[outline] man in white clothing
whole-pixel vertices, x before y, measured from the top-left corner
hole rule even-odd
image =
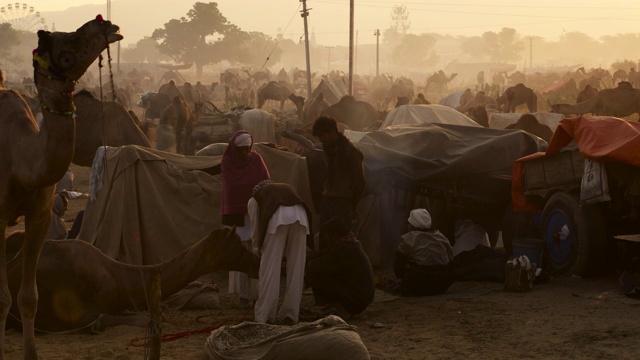
[[[304,273],[306,257],[306,243],[307,237],[310,233],[310,214],[304,202],[290,185],[282,183],[273,183],[269,180],[265,180],[254,186],[253,197],[249,200],[247,208],[252,228],[252,241],[254,250],[261,255],[258,289],[258,299],[255,305],[255,321],[259,323],[274,322],[278,321],[287,324],[298,324],[299,313],[304,283]],[[276,313],[279,296],[281,264],[283,255],[287,257],[287,280],[284,299],[276,318]]]

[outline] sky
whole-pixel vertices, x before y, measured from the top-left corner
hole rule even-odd
[[[564,32],[581,31],[596,39],[604,35],[640,32],[637,25],[640,20],[640,2],[636,0],[611,0],[606,2],[599,0],[540,0],[515,2],[511,0],[413,0],[407,1],[385,0],[355,0],[354,25],[357,35],[356,42],[360,44],[375,43],[374,31],[378,28],[382,32],[390,26],[393,6],[402,4],[406,6],[410,22],[409,33],[420,34],[430,32],[445,34],[470,36],[479,35],[487,31],[499,32],[502,27],[514,28],[524,36],[539,36],[549,40],[556,40]],[[245,31],[259,31],[274,37],[283,32],[285,37],[299,41],[303,33],[303,20],[300,15],[302,5],[299,0],[217,0],[222,15]],[[163,25],[169,19],[184,16],[196,1],[184,0],[112,0],[111,7],[112,20],[120,25],[125,36],[125,44],[135,42]],[[316,43],[328,46],[349,45],[349,0],[308,0],[309,16],[309,32],[315,34]],[[84,0],[30,0],[27,4],[42,12],[61,11],[89,4],[98,5],[106,15],[106,1]],[[135,14],[128,14],[127,10],[134,3],[154,4]],[[58,22],[56,29],[60,31],[71,31],[81,24],[74,24],[68,28]],[[54,13],[46,13],[52,18],[59,16]]]

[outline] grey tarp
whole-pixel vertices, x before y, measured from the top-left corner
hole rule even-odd
[[[442,196],[448,201],[457,201],[455,205],[495,203],[497,208],[506,205],[510,198],[510,180],[512,165],[516,159],[537,152],[545,144],[536,137],[519,130],[502,130],[442,124],[426,124],[422,125],[389,128],[367,134],[356,143],[363,153],[367,184],[367,192],[358,207],[357,234],[373,264],[390,268],[401,235],[406,232],[408,214],[411,209],[419,207],[429,207],[427,197],[417,195],[416,189],[420,184],[435,190],[434,194]]]
[[[311,95],[311,99],[315,99],[319,93],[323,94],[324,98],[328,103],[332,105],[338,102],[343,96],[349,94],[346,90],[345,86],[341,80],[335,80],[333,81],[325,79],[322,79],[318,86],[313,90]]]
[[[117,148],[108,148],[106,156],[107,162],[103,185],[95,200],[87,203],[79,238],[91,243],[108,256],[123,263],[134,264],[154,264],[169,260],[202,238],[221,225],[220,207],[221,179],[219,173],[220,156],[184,156],[136,146],[126,146]],[[311,209],[311,199],[305,159],[297,155],[274,149],[262,144],[256,144],[255,149],[262,155],[274,181],[288,183],[296,188]]]
[[[449,124],[479,127],[481,126],[473,120],[456,110],[447,106],[432,104],[421,104],[419,105],[402,105],[389,112],[380,128],[383,129],[392,126],[419,125],[429,123]]]

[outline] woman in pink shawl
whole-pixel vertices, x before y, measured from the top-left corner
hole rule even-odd
[[[249,247],[251,242],[251,227],[247,212],[247,204],[252,195],[252,189],[257,183],[270,178],[268,170],[261,156],[251,149],[253,144],[253,139],[250,133],[240,130],[233,135],[224,153],[221,165],[222,183],[222,194],[221,203],[222,225],[236,226],[236,231],[242,241]],[[250,285],[248,277],[245,273],[237,272],[229,272],[229,293],[238,293],[240,297],[240,308],[248,308],[250,297],[257,298],[257,281],[253,279]],[[250,296],[250,292],[255,296]]]

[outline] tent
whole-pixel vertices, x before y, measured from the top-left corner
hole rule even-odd
[[[450,107],[441,105],[429,104],[431,105],[403,105],[396,108],[387,114],[385,120],[381,126],[383,129],[390,126],[407,125],[414,125],[430,123],[443,124],[462,125],[467,126],[480,127],[480,125],[465,115]]]
[[[169,260],[222,225],[219,211],[221,191],[220,163],[223,156],[185,156],[137,146],[107,147],[102,186],[94,201],[88,201],[78,238],[87,241],[115,260],[129,264],[144,265],[154,264]],[[305,159],[297,155],[272,148],[264,144],[255,144],[254,148],[264,159],[274,182],[285,182],[297,189],[301,197],[312,209],[307,169]],[[97,178],[97,174],[92,170],[92,178]]]
[[[317,87],[313,90],[311,95],[311,99],[315,99],[319,93],[323,94],[324,98],[328,103],[332,105],[338,102],[343,96],[349,94],[342,80],[336,80],[332,81],[325,78],[320,81]]]

